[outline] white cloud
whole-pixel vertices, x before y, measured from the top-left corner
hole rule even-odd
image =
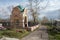
[[[60,9],[60,1],[58,0],[53,0],[49,1],[48,5],[49,4],[47,8],[46,7],[45,11],[52,11]]]

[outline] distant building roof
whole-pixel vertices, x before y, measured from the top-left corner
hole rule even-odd
[[[19,5],[20,6],[16,6],[21,10],[19,11],[23,12],[25,8]]]
[[[55,19],[55,21],[60,21],[60,19]]]

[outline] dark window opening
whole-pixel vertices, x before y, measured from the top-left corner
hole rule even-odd
[[[25,27],[27,27],[27,24],[25,24]]]

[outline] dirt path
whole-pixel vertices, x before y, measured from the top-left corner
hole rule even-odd
[[[48,38],[47,27],[46,26],[42,26],[40,27],[39,28],[39,29],[33,32],[27,36],[21,39],[22,40],[48,40]]]

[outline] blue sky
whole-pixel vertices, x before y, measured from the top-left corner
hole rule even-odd
[[[0,17],[4,18],[4,17],[7,18],[10,15],[11,11],[9,11],[9,8],[11,8],[12,6],[22,5],[22,6],[26,7],[29,3],[27,2],[27,0],[0,0]],[[53,13],[53,15],[52,15],[52,12],[57,11],[57,10],[60,10],[60,0],[49,0],[48,6],[45,9],[41,10],[40,16],[42,18],[43,16],[54,16],[54,17],[58,15],[58,13],[56,12],[56,13]],[[39,6],[43,6],[43,8],[47,1],[46,0],[42,2],[41,3]],[[34,4],[33,4],[34,5]],[[50,12],[50,13],[49,13]],[[49,15],[50,14],[50,15]],[[57,15],[56,15],[57,14]]]
[[[0,0],[0,3],[1,7],[5,6],[9,6],[19,4],[22,2],[26,2],[28,0]]]

